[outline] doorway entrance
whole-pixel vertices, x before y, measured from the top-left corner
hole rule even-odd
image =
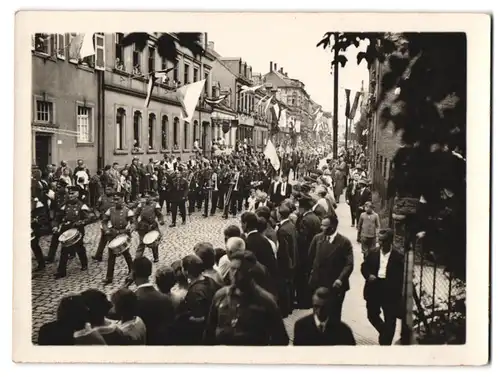
[[[46,166],[52,162],[52,135],[46,134],[36,133],[35,138],[35,162],[38,167],[43,170],[47,167]]]

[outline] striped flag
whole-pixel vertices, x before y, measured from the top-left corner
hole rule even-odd
[[[82,59],[86,57],[91,56],[95,54],[94,43],[93,39],[94,33],[90,32],[91,33],[86,33],[78,34],[71,40],[69,48],[69,59]]]
[[[361,92],[356,92],[356,93],[349,115],[349,119],[354,119],[356,113],[360,98],[361,94]]]
[[[211,106],[214,106],[220,103],[226,99],[230,94],[231,93],[227,93],[216,98],[205,98],[205,103]]]
[[[351,90],[349,89],[345,89],[346,95],[346,101],[345,116],[349,118],[350,114],[350,94]]]
[[[150,103],[151,98],[154,87],[155,80],[156,80],[154,71],[149,74],[149,78],[147,86],[147,93],[144,106],[146,108],[148,108]]]
[[[194,83],[182,86],[177,91],[177,96],[181,104],[181,119],[190,123],[200,96],[205,84],[206,79],[204,79]]]

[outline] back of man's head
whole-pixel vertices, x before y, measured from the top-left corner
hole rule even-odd
[[[236,252],[243,251],[246,249],[246,245],[244,240],[242,238],[238,237],[232,237],[227,241],[226,246],[228,257],[232,254]]]

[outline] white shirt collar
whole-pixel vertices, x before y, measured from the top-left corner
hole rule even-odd
[[[148,282],[149,283],[145,283],[140,285],[135,288],[137,289],[147,287],[151,287],[155,286],[153,284]]]
[[[316,325],[316,326],[319,330],[321,324],[322,326],[323,324],[323,332],[325,327],[328,322],[328,318],[323,322],[322,323],[316,315],[314,315],[314,321]]]
[[[259,230],[253,230],[247,233],[246,234],[247,237],[252,234],[255,233],[259,232],[257,231]]]
[[[328,239],[331,244],[337,235],[338,233],[336,230],[332,235],[328,236]]]
[[[281,221],[280,222],[280,227],[282,225],[290,219],[287,219],[289,218],[285,219]]]

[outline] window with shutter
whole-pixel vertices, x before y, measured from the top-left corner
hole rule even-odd
[[[66,51],[67,47],[65,43],[65,34],[57,34],[56,37],[56,55],[58,59],[60,59],[65,60],[66,56]]]
[[[104,71],[105,69],[105,37],[103,33],[96,33],[95,36],[95,69],[98,70]]]

